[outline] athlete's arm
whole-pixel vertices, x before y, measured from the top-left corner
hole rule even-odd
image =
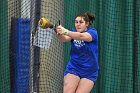
[[[78,32],[73,32],[66,29],[60,25],[61,26],[58,26],[56,30],[58,31],[56,32],[60,34],[59,39],[64,42],[68,42],[72,39],[79,40],[83,40],[88,42],[92,41],[92,37],[89,33],[85,32],[82,33]]]
[[[60,35],[62,34],[58,35],[59,40],[63,42],[67,42],[71,41],[72,38],[68,36],[64,35]]]
[[[72,39],[79,40],[83,40],[88,42],[92,41],[92,37],[89,33],[85,32],[84,33],[76,32],[68,31],[67,34],[67,36],[71,37]]]

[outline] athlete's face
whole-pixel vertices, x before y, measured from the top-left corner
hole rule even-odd
[[[78,33],[79,32],[84,32],[87,28],[89,24],[89,23],[86,22],[83,18],[84,17],[76,17],[75,22],[75,27]]]

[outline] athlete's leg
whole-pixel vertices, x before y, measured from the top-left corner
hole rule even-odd
[[[92,89],[94,85],[94,82],[88,79],[84,78],[83,77],[80,81],[76,91],[76,93],[90,93],[90,92]]]
[[[63,93],[75,93],[77,87],[79,83],[80,79],[79,77],[73,74],[69,74],[68,72],[68,74],[64,76],[64,86]]]

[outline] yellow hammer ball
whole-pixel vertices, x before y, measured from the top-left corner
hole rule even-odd
[[[49,21],[47,19],[43,18],[42,17],[39,21],[39,23],[38,23],[41,28],[48,28],[49,26]]]

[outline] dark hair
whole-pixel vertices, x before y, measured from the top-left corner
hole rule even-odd
[[[91,25],[95,19],[95,15],[92,14],[88,12],[81,14],[76,17],[82,17],[87,23],[88,21],[90,26]]]

